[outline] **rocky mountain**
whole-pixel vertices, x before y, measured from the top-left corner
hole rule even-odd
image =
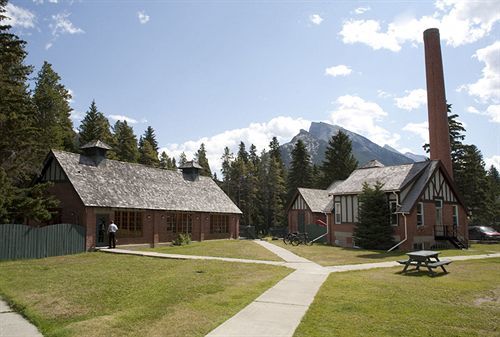
[[[352,142],[353,154],[358,161],[360,166],[373,159],[375,159],[385,165],[394,165],[411,163],[417,160],[415,160],[398,152],[398,151],[392,148],[382,147],[374,143],[367,138],[336,125],[332,125],[324,122],[312,122],[308,131],[302,129],[290,142],[280,146],[281,155],[286,166],[288,167],[291,161],[291,152],[297,140],[301,139],[304,143],[309,153],[314,164],[320,165],[324,159],[324,153],[332,136],[341,130],[348,135]]]
[[[424,161],[428,159],[429,158],[423,155],[420,155],[409,152],[405,152],[403,155],[411,159],[416,162]],[[384,144],[384,148],[394,152],[396,153],[403,154],[397,150],[386,144],[385,146]]]

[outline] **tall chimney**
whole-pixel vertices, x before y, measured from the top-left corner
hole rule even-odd
[[[449,130],[445,92],[443,69],[440,44],[440,36],[438,28],[431,28],[424,31],[425,61],[426,69],[427,98],[429,133],[430,155],[430,160],[440,160],[449,174],[453,178],[450,141],[449,136]]]

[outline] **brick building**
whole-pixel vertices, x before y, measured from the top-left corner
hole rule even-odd
[[[55,221],[83,225],[86,229],[86,249],[107,245],[107,225],[113,219],[119,228],[117,235],[118,244],[139,244],[148,243],[152,245],[173,240],[179,233],[189,233],[193,240],[202,240],[228,238],[238,238],[239,219],[241,212],[238,208],[210,177],[199,176],[199,165],[190,161],[178,171],[165,170],[138,164],[106,159],[107,145],[98,140],[82,147],[83,154],[78,154],[53,150],[47,156],[39,180],[54,182],[49,192],[60,201]]]

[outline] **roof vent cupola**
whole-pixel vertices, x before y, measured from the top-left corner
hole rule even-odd
[[[105,143],[99,140],[94,140],[84,145],[80,148],[84,156],[89,158],[93,161],[96,166],[99,166],[106,159],[106,155],[107,151],[111,149],[111,147]]]
[[[190,181],[197,181],[199,178],[199,173],[202,168],[197,162],[193,161],[187,161],[187,162],[179,167],[179,169],[181,169],[183,176],[184,179]]]

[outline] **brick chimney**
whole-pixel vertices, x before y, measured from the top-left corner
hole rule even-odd
[[[429,133],[430,155],[430,160],[440,160],[450,176],[453,178],[450,141],[449,136],[449,130],[445,92],[445,88],[440,43],[440,36],[438,28],[431,28],[424,31],[425,63],[426,69],[427,98]]]

